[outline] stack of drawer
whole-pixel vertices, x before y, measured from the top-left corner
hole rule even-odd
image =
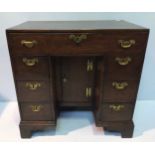
[[[26,121],[45,120],[49,120],[54,118],[52,111],[51,113],[50,96],[49,90],[50,88],[49,65],[50,62],[48,58],[36,57],[28,57],[22,56],[24,57],[17,57],[13,58],[14,73],[15,73],[17,89],[18,99],[21,109],[21,116],[22,120]]]
[[[144,42],[147,37],[145,33],[141,33],[137,34],[137,33],[130,34],[123,37],[124,36],[118,36],[118,41],[117,39],[118,47],[114,49],[113,50],[113,51],[106,54],[105,65],[105,73],[103,91],[103,95],[102,114],[101,118],[103,122],[116,122],[127,121],[132,122],[132,118],[136,99],[137,95],[138,89],[141,73],[145,52],[145,47],[142,45],[146,45]],[[126,39],[121,39],[123,38],[128,38]]]
[[[51,91],[52,87],[50,87],[52,81],[51,80],[50,75],[51,73],[49,68],[50,68],[51,61],[49,57],[43,57],[31,56],[31,49],[26,46],[22,46],[22,43],[21,45],[21,49],[20,53],[12,57],[12,62],[14,73],[16,85],[17,94],[20,108],[21,110],[21,117],[22,121],[46,121],[55,120],[55,114],[53,111],[54,107],[53,103],[51,99]],[[21,56],[22,54],[22,47],[24,51],[26,49],[29,54]]]

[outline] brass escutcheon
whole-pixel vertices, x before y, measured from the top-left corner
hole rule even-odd
[[[87,35],[85,34],[77,35],[71,34],[70,36],[69,34],[69,39],[72,40],[77,44],[81,43],[82,41],[87,39]]]

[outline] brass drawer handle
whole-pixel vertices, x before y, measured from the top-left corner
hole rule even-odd
[[[77,44],[81,43],[82,41],[87,39],[87,35],[85,34],[77,35],[71,34],[70,36],[69,34],[69,39],[72,40]]]
[[[30,66],[30,67],[35,65],[35,64],[39,62],[38,58],[34,58],[30,59],[26,58],[23,58],[22,62],[23,60],[23,62],[26,66]]]
[[[87,69],[88,73],[89,71],[93,71],[93,61],[89,60],[87,62]]]
[[[126,107],[123,105],[115,105],[113,104],[108,106],[110,107],[108,108],[112,109],[112,110],[117,112],[120,111]]]
[[[128,85],[128,83],[126,82],[113,82],[112,85],[115,89],[120,90],[124,90]]]
[[[37,41],[35,40],[31,41],[23,40],[21,41],[21,45],[25,47],[30,48],[34,47],[37,43]]]
[[[125,48],[129,48],[137,42],[134,40],[119,40],[118,43],[122,46],[120,47],[127,49]]]
[[[91,97],[92,95],[92,89],[90,88],[86,88],[86,97]]]
[[[41,83],[37,82],[26,82],[25,87],[26,85],[26,89],[27,88],[34,91],[35,90],[37,90],[40,86],[41,88]]]
[[[33,112],[37,112],[41,111],[42,106],[40,105],[30,105],[30,107],[32,111]]]
[[[116,57],[115,60],[119,65],[124,66],[128,65],[132,60],[131,57],[123,57],[125,58]]]

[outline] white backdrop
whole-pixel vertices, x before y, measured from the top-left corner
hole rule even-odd
[[[142,75],[139,92],[138,95],[138,100],[155,100],[155,74],[154,70],[155,62],[155,22],[155,13],[0,13],[0,101],[15,101],[16,97],[13,79],[12,73],[9,56],[7,45],[5,32],[6,28],[8,28],[29,20],[102,20],[106,19],[119,20],[125,20],[150,28],[150,33],[146,56]]]

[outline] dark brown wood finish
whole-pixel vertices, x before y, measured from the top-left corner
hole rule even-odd
[[[27,102],[31,101],[34,102],[41,101],[39,102],[49,101],[50,99],[50,91],[48,90],[50,90],[49,86],[50,88],[49,82],[45,81],[39,81],[35,80],[37,81],[19,81],[17,82],[18,92],[17,90],[18,94],[18,97],[19,101],[23,102]],[[34,87],[30,87],[33,85],[34,85]],[[35,86],[36,84],[36,88]]]
[[[135,101],[135,100],[137,93],[138,81],[134,80],[132,80],[134,81],[125,79],[123,80],[105,80],[104,87],[103,97],[105,102],[130,102]],[[121,88],[121,90],[117,89],[114,85],[113,87],[113,83],[117,83],[119,84],[126,82],[129,85],[127,86],[122,90]]]
[[[6,30],[9,50],[10,54],[15,83],[21,118],[20,129],[22,138],[27,138],[31,137],[32,131],[55,128],[58,115],[61,110],[92,110],[94,114],[96,125],[104,127],[107,130],[121,132],[122,137],[132,137],[134,125],[132,120],[138,89],[145,53],[148,38],[149,30],[143,27],[123,21],[55,21],[51,22],[45,21],[44,22],[38,21],[30,21]]]
[[[59,90],[56,90],[59,92],[59,96],[57,98],[60,107],[67,106],[67,105],[78,106],[92,106],[92,96],[86,96],[86,88],[91,88],[92,90],[90,91],[93,91],[94,83],[94,73],[95,69],[94,69],[91,71],[87,71],[87,63],[89,62],[93,62],[91,63],[95,64],[95,58],[89,57],[60,57],[62,58],[57,58],[59,62],[60,63],[56,63],[56,66],[59,66],[59,69],[57,71],[59,72],[56,81],[60,83],[61,86],[57,88],[59,88]],[[75,72],[77,73],[79,74],[75,74]]]
[[[14,72],[17,80],[34,80],[32,79],[37,80],[49,80],[50,75],[49,74],[49,61],[50,61],[48,57],[29,57],[31,56],[27,57],[23,56],[24,57],[20,57],[16,56],[18,57],[12,57],[12,63]],[[27,65],[27,62],[30,62],[31,66]],[[33,61],[34,63],[34,64],[32,63]]]
[[[44,121],[42,120],[46,121],[44,120],[48,121],[49,119],[49,121],[54,119],[54,115],[52,105],[51,107],[50,103],[40,102],[28,102],[26,103],[20,102],[21,106],[21,111],[22,113],[21,118],[26,121]]]
[[[31,53],[31,56],[44,56],[51,55],[56,56],[75,55],[102,55],[107,52],[113,51],[117,52],[118,51],[124,51],[121,47],[119,40],[128,40],[132,39],[136,40],[136,44],[129,49],[125,49],[125,53],[126,52],[134,52],[132,51],[141,52],[145,47],[145,43],[147,39],[147,34],[143,32],[136,33],[133,31],[130,32],[128,36],[127,37],[125,32],[118,32],[114,30],[113,30],[108,33],[103,31],[104,32],[84,33],[86,32],[77,33],[71,32],[73,33],[41,33],[42,35],[39,33],[31,34],[33,33],[12,33],[10,43],[11,48],[13,52],[12,54],[15,55],[23,56],[24,55],[29,56],[29,53]],[[70,40],[70,36],[75,34],[77,36],[83,35],[87,35],[87,39],[83,39],[83,41],[79,44],[75,43],[71,38]],[[21,44],[22,39],[23,40],[36,41],[36,44],[34,44],[33,48],[28,48]],[[140,33],[141,37],[138,37]]]

